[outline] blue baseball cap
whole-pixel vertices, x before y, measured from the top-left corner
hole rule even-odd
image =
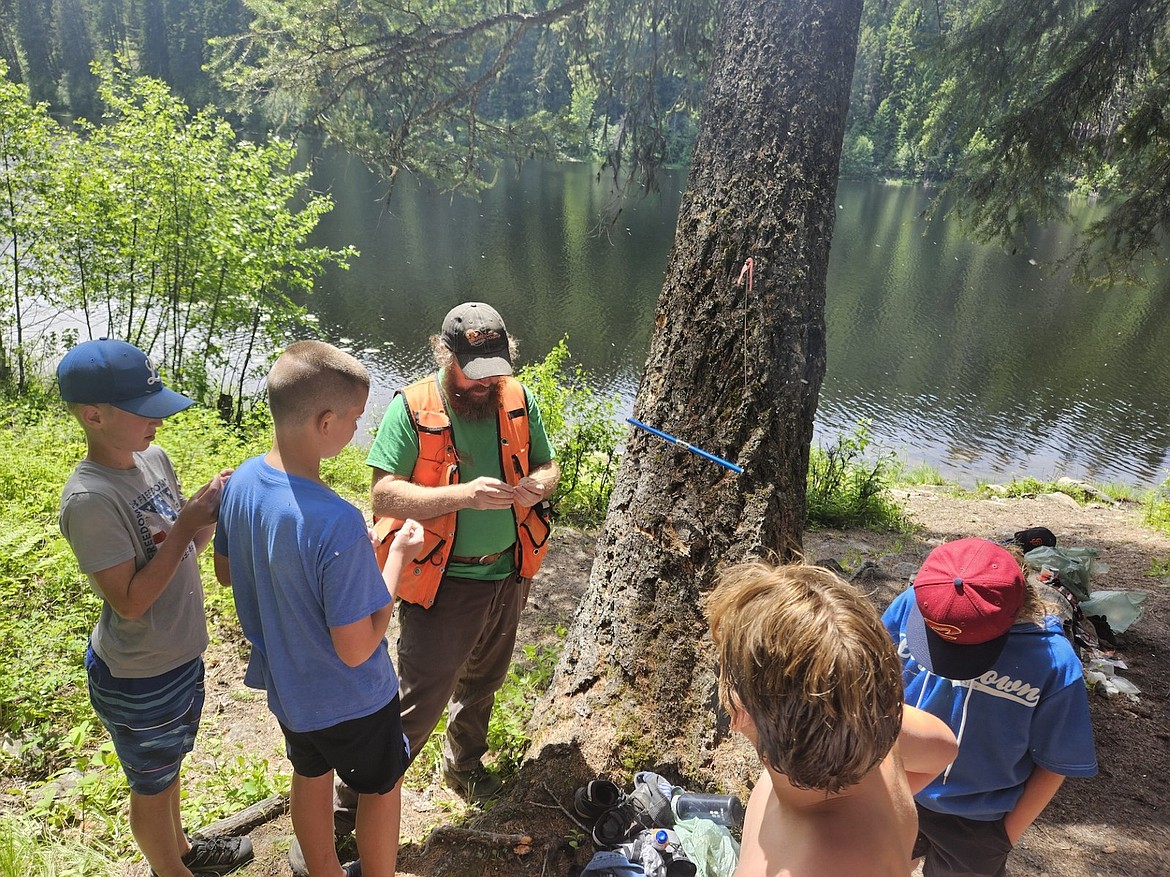
[[[104,338],[78,344],[66,353],[57,367],[57,380],[62,398],[65,402],[88,404],[108,404],[125,411],[148,418],[166,418],[193,405],[194,401],[164,386],[157,370],[149,356],[137,347],[123,341]]]

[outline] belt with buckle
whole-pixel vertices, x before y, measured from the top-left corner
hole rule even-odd
[[[486,566],[494,563],[512,549],[511,545],[507,549],[491,554],[475,557],[450,555],[448,559],[449,563]]]

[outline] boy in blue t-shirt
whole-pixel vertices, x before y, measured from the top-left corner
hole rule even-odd
[[[1093,776],[1097,771],[1090,718],[1081,664],[1055,618],[1046,617],[1043,606],[1026,582],[1017,559],[1000,545],[971,537],[946,543],[929,553],[910,587],[892,602],[882,617],[902,660],[906,702],[945,720],[958,737],[958,755],[942,775],[915,796],[919,814],[919,835],[914,854],[923,858],[924,877],[997,877],[1006,874],[1006,859],[1021,835],[1042,812],[1067,776]]]
[[[241,627],[252,646],[244,683],[267,692],[268,706],[279,721],[294,770],[291,799],[293,828],[313,877],[392,877],[396,867],[402,778],[409,758],[401,726],[397,679],[384,639],[392,609],[393,591],[405,551],[422,540],[421,526],[409,520],[393,543],[382,577],[362,514],[321,482],[320,461],[337,455],[352,439],[368,398],[369,374],[355,358],[321,341],[302,341],[290,345],[269,371],[267,387],[275,434],[270,452],[243,462],[224,489],[215,541],[215,569],[220,582],[232,586]],[[335,852],[332,813],[332,788],[334,771],[359,794],[356,837],[361,860],[342,867]]]

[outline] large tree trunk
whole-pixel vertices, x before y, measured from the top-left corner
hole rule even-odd
[[[713,668],[705,647],[701,604],[721,565],[752,555],[792,556],[800,551],[805,505],[805,480],[815,412],[825,367],[825,284],[835,209],[836,180],[863,0],[725,0],[691,170],[655,320],[655,332],[635,407],[636,418],[744,467],[742,476],[637,430],[631,433],[584,600],[546,698],[537,713],[542,724],[532,755],[550,744],[571,743],[576,770],[605,773],[622,767],[655,768],[695,782],[705,781],[727,727],[717,722]],[[754,289],[738,281],[748,258],[754,261]]]

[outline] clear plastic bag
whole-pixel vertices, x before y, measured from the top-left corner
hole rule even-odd
[[[688,858],[697,868],[696,877],[732,877],[739,861],[739,846],[726,827],[706,819],[695,818],[677,821],[674,829]]]
[[[1090,598],[1081,601],[1080,606],[1081,610],[1086,617],[1101,615],[1105,617],[1112,631],[1116,633],[1124,632],[1127,628],[1141,619],[1144,614],[1143,604],[1149,595],[1142,591],[1095,591]]]
[[[1040,546],[1028,552],[1023,556],[1027,565],[1039,571],[1049,570],[1056,574],[1060,584],[1066,588],[1080,601],[1086,600],[1091,593],[1090,578],[1093,572],[1105,572],[1109,568],[1095,560],[1099,553],[1096,548],[1082,547],[1058,547]]]

